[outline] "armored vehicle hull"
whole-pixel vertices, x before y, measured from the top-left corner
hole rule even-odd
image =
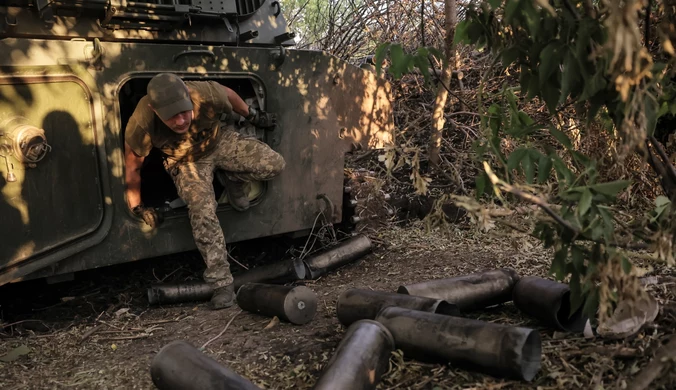
[[[141,172],[143,203],[164,209],[165,221],[158,229],[150,229],[128,209],[125,192],[124,133],[126,123],[151,77],[160,72],[173,72],[188,80],[214,80],[235,90],[248,103],[277,114],[278,127],[266,132],[244,125],[240,118],[223,116],[223,123],[269,144],[288,162],[282,174],[269,182],[256,184],[251,194],[252,208],[239,213],[230,207],[217,180],[214,185],[219,202],[218,215],[228,243],[310,229],[319,211],[336,223],[342,219],[344,155],[355,147],[378,148],[391,141],[392,121],[389,84],[370,73],[322,52],[288,49],[290,36],[274,2],[256,1],[244,15],[245,2],[237,2],[237,13],[215,10],[222,19],[191,19],[190,5],[200,1],[175,1],[172,8],[147,13],[146,17],[182,16],[171,28],[119,23],[111,27],[106,10],[121,2],[152,10],[162,2],[68,1],[57,2],[20,1],[9,7],[0,7],[0,19],[4,18],[0,38],[0,65],[0,285],[25,279],[50,276],[195,249],[187,213],[158,155],[150,154]],[[240,33],[228,32],[234,23]]]

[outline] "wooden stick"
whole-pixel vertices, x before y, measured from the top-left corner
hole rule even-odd
[[[659,377],[668,366],[672,364],[672,360],[676,358],[676,337],[672,337],[671,341],[667,344],[659,348],[654,357],[638,374],[627,388],[634,390],[642,390],[647,389],[656,378]]]
[[[213,338],[209,340],[204,344],[203,343],[202,347],[199,349],[203,351],[206,347],[208,345],[212,342],[217,339],[225,333],[225,332],[236,317],[241,313],[242,313],[242,310],[239,310],[230,320],[219,334]]]

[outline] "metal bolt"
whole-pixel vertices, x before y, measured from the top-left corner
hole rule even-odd
[[[303,310],[306,306],[304,301],[299,301],[297,305],[297,306],[299,310]]]

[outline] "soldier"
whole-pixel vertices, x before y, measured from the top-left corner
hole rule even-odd
[[[203,276],[206,282],[213,284],[214,292],[211,302],[213,310],[232,306],[234,302],[234,286],[227,259],[226,243],[216,213],[217,203],[212,183],[214,171],[223,178],[230,204],[235,210],[244,211],[249,207],[248,184],[252,181],[268,180],[279,174],[285,167],[285,159],[260,140],[244,138],[231,128],[220,128],[220,114],[234,111],[258,128],[273,128],[276,123],[275,115],[250,107],[232,90],[214,81],[183,81],[175,74],[163,73],[152,78],[147,87],[147,95],[140,100],[126,127],[125,140],[125,169],[128,206],[153,229],[162,222],[154,208],[144,206],[141,201],[141,184],[140,169],[145,158],[154,146],[163,153],[165,168],[172,178],[180,197],[187,204],[194,240],[207,266]]]

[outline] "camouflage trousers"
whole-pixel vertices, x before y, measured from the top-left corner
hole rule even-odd
[[[216,213],[217,203],[213,185],[214,169],[223,169],[230,180],[245,181],[266,181],[276,176],[285,168],[285,160],[281,155],[274,151],[266,144],[258,140],[244,137],[232,130],[222,129],[217,141],[217,145],[212,152],[196,161],[188,162],[165,162],[165,167],[172,177],[180,198],[187,204],[194,240],[207,266],[203,276],[205,281],[213,284],[217,288],[231,284],[233,279],[227,259],[226,242]]]

